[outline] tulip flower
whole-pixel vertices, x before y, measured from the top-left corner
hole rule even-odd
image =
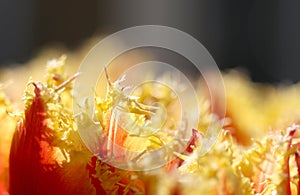
[[[266,194],[300,194],[300,148],[299,105],[298,86],[276,88],[269,86],[258,86],[236,73],[224,74],[228,105],[226,119],[220,119],[210,112],[210,100],[198,101],[202,103],[198,129],[190,129],[191,135],[180,152],[170,149],[164,155],[171,155],[175,157],[158,167],[150,167],[157,156],[150,157],[147,165],[152,169],[138,170],[122,169],[106,161],[115,145],[126,149],[115,153],[127,160],[128,166],[137,163],[144,155],[162,147],[165,142],[179,142],[181,135],[173,136],[172,130],[176,128],[174,107],[177,101],[176,97],[170,96],[169,88],[160,88],[160,94],[156,96],[149,92],[158,86],[146,85],[140,87],[137,94],[131,96],[124,94],[121,80],[111,81],[107,72],[108,92],[104,99],[95,95],[95,116],[101,135],[107,138],[105,143],[100,137],[96,137],[99,155],[86,146],[78,131],[78,124],[72,110],[72,83],[79,75],[69,76],[64,70],[64,57],[48,62],[45,81],[29,81],[24,96],[24,112],[19,114],[5,95],[0,92],[0,194],[101,194]],[[173,118],[167,118],[167,122],[159,126],[163,130],[155,135],[151,132],[159,125],[146,121],[152,116],[164,117],[152,102],[159,102]],[[212,138],[216,139],[215,144],[207,144]],[[120,120],[116,119],[115,111],[119,112]],[[262,89],[266,90],[271,94],[263,94]],[[274,126],[267,130],[267,125]],[[125,151],[133,151],[137,153],[129,153]],[[254,107],[257,103],[261,107]],[[144,135],[139,138],[138,133]],[[155,121],[160,124],[160,120]]]

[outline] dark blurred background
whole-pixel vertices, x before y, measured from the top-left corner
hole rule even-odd
[[[248,71],[254,81],[267,82],[300,81],[300,57],[298,53],[300,49],[300,1],[283,1],[275,0],[271,1],[251,0],[217,0],[201,1],[156,0],[146,1],[141,0],[121,1],[106,1],[90,0],[86,1],[56,0],[26,0],[1,0],[0,5],[0,64],[4,66],[13,63],[23,63],[27,61],[41,48],[52,43],[59,43],[70,49],[76,49],[86,40],[94,35],[111,33],[131,26],[149,24],[159,24],[177,28],[190,34],[199,40],[210,52],[221,69],[226,69],[236,67],[243,67]]]

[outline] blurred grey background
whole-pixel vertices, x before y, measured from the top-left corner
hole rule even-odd
[[[300,81],[300,37],[300,1],[283,1],[275,0],[271,1],[249,0],[212,0],[206,1],[202,0],[192,1],[166,0],[156,0],[146,1],[142,0],[120,1],[106,1],[90,0],[86,1],[56,0],[29,0],[25,1],[19,0],[1,0],[0,5],[0,65],[4,66],[13,63],[22,63],[27,61],[42,47],[52,43],[60,43],[71,49],[76,49],[87,39],[95,34],[111,33],[131,26],[149,24],[156,24],[174,27],[186,32],[198,39],[210,52],[221,69],[226,69],[236,67],[242,67],[248,70],[253,80],[263,82]],[[157,54],[163,51],[156,50]],[[184,64],[184,59],[179,62]]]

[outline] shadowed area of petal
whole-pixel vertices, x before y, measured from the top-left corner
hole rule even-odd
[[[43,192],[54,192],[55,188],[48,186],[52,185],[55,180],[55,175],[50,173],[54,170],[58,168],[58,164],[49,156],[51,153],[51,149],[47,143],[51,139],[51,135],[47,126],[46,121],[47,117],[43,100],[40,93],[41,91],[39,87],[34,84],[35,88],[35,96],[30,106],[25,111],[25,118],[19,122],[12,142],[10,156],[10,194],[39,194]],[[48,164],[41,164],[42,161],[48,161]],[[42,153],[45,156],[41,156]]]

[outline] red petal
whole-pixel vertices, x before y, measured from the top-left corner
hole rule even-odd
[[[203,135],[198,131],[194,129],[192,129],[192,136],[191,136],[186,148],[185,153],[185,154],[189,154],[193,152],[193,148],[196,147],[197,147],[197,143],[199,140]],[[170,162],[167,166],[167,170],[170,171],[175,169],[181,166],[184,161],[184,160],[178,157],[175,158],[175,159]]]
[[[55,174],[52,174],[58,169],[58,165],[54,159],[51,159],[51,148],[49,143],[51,139],[50,132],[46,122],[47,117],[45,105],[41,96],[41,89],[34,83],[35,91],[35,96],[32,103],[25,111],[25,119],[20,121],[18,124],[17,129],[14,135],[11,147],[9,164],[10,163],[10,195],[19,194],[54,194],[57,190],[57,179]]]

